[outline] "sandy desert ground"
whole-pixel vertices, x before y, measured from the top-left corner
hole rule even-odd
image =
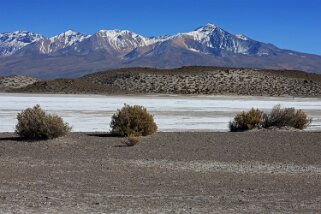
[[[321,99],[315,98],[208,96],[105,96],[71,95],[0,94],[0,115],[2,119],[0,126],[0,207],[0,213],[270,213],[321,213]],[[299,132],[267,130],[240,133],[220,132],[227,131],[227,123],[237,112],[255,107],[269,111],[276,103],[286,107],[301,108],[314,119],[312,125],[308,130]],[[47,112],[59,114],[74,127],[75,132],[57,139],[45,141],[29,142],[19,138],[13,134],[16,114],[23,109],[39,103]],[[123,138],[108,136],[110,116],[125,103],[145,105],[154,115],[160,131],[153,136],[145,137],[142,142],[132,148],[122,144]]]
[[[321,132],[258,131],[241,133],[160,133],[144,138],[141,143],[133,147],[125,147],[121,142],[121,138],[111,137],[105,134],[72,133],[65,137],[47,141],[27,142],[9,133],[1,133],[0,138],[0,213],[272,213],[321,213]]]

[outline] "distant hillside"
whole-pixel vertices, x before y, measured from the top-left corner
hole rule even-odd
[[[38,77],[42,79],[73,78],[99,71],[118,68],[132,67],[177,68],[183,66],[210,66],[255,68],[300,70],[317,73],[321,73],[321,56],[297,52],[290,50],[281,49],[271,44],[258,41],[241,34],[232,34],[219,27],[212,24],[208,24],[191,31],[170,36],[154,37],[146,37],[127,30],[101,30],[91,36],[69,30],[51,38],[46,38],[38,34],[27,32],[0,33],[0,75],[22,75]]]
[[[12,89],[16,89],[25,87],[34,83],[40,80],[31,77],[21,76],[10,76],[8,77],[0,77],[0,91],[8,91]]]
[[[288,96],[317,97],[321,97],[321,75],[317,74],[312,74],[299,71],[261,70],[253,69],[226,68],[216,67],[183,67],[178,69],[164,69],[136,68],[120,69],[96,73],[76,79],[62,79],[47,81],[39,81],[25,87],[11,90],[13,92],[40,93],[97,94],[184,94],[197,95],[201,94],[206,95],[241,95],[264,96]]]

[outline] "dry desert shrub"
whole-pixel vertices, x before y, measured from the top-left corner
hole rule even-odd
[[[132,106],[125,104],[122,109],[118,109],[116,113],[112,116],[112,120],[110,125],[112,129],[112,132],[121,136],[146,136],[155,133],[157,130],[157,126],[152,115],[149,113],[145,107],[137,105]]]
[[[263,113],[261,110],[252,108],[251,110],[247,112],[243,111],[243,112],[237,114],[232,121],[230,121],[229,125],[230,131],[234,132],[239,131],[251,130],[251,129],[260,127],[261,125]]]
[[[16,133],[20,136],[27,139],[34,140],[47,139],[51,139],[59,137],[64,135],[71,131],[71,127],[66,123],[64,123],[63,119],[57,115],[48,114],[44,111],[43,111],[39,105],[37,105],[32,108],[27,108],[17,115],[18,124],[16,126]]]
[[[275,105],[277,106],[274,106],[271,112],[263,115],[263,120],[262,125],[264,128],[275,127],[281,128],[282,127],[292,127],[298,129],[303,129],[307,127],[312,121],[312,119],[307,116],[302,110],[293,108],[281,108],[281,106],[279,105]]]
[[[141,141],[141,137],[139,136],[128,136],[130,137],[126,137],[128,138],[122,142],[128,146],[133,146],[137,144]]]

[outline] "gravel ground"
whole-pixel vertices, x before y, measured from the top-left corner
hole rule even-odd
[[[262,132],[228,133],[160,133],[144,138],[142,142],[133,147],[127,147],[122,144],[122,138],[111,137],[105,134],[72,133],[65,137],[47,141],[27,142],[10,133],[0,133],[0,213],[197,213],[317,213],[321,211],[321,132],[266,131]]]

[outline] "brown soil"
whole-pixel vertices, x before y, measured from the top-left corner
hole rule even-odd
[[[14,92],[41,93],[71,93],[75,94],[79,93],[96,94],[185,94],[232,95],[272,96],[288,96],[317,97],[321,97],[321,75],[315,74],[310,74],[298,71],[293,71],[245,69],[210,67],[183,67],[183,68],[164,70],[148,68],[128,68],[101,72],[85,76],[79,79],[71,80],[64,80],[42,81],[23,88],[12,90]]]
[[[47,141],[29,142],[20,139],[9,133],[1,133],[0,138],[0,213],[268,213],[272,212],[287,213],[321,213],[321,133],[311,132],[285,132],[267,131],[261,132],[227,133],[159,133],[145,138],[138,144],[130,148],[121,143],[123,139],[102,134],[72,133],[65,137]]]

